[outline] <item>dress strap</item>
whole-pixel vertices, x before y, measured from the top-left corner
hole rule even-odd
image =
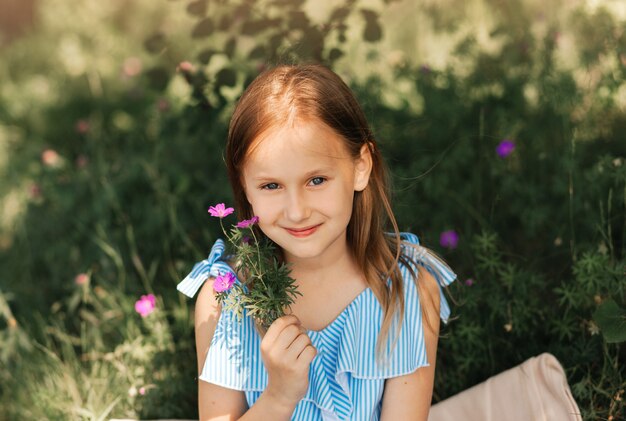
[[[191,271],[177,286],[177,290],[181,292],[190,298],[194,297],[197,292],[205,281],[210,277],[216,277],[224,274],[230,272],[236,275],[230,266],[220,259],[225,251],[225,244],[222,239],[218,239],[214,244],[209,254],[208,258],[196,263]]]
[[[443,294],[443,288],[452,283],[458,277],[443,260],[426,248],[420,245],[418,238],[414,233],[400,233],[401,238],[413,246],[404,246],[408,249],[410,248],[408,255],[413,259],[415,263],[425,268],[436,280],[440,287],[440,316],[443,321],[447,322],[450,315],[450,308],[448,303]]]

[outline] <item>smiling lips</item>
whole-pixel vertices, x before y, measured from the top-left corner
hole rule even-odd
[[[314,233],[321,224],[301,229],[295,229],[285,228],[286,231],[290,234],[295,237],[302,238],[306,237]]]

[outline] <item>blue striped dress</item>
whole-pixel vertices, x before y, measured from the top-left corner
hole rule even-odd
[[[382,308],[370,287],[364,290],[324,330],[307,332],[318,354],[311,363],[309,374],[309,388],[292,415],[292,420],[379,420],[381,411],[385,379],[412,373],[420,367],[428,366],[418,292],[407,268],[401,267],[405,290],[405,314],[398,336],[392,324],[386,344],[386,358],[382,361],[376,359],[376,344],[383,317]],[[240,321],[233,312],[222,310],[202,371],[199,376],[201,380],[244,392],[249,406],[255,403],[268,383],[268,375],[261,358],[260,347],[261,340],[250,317],[246,315]],[[432,274],[440,285],[440,316],[445,323],[451,311],[441,289],[457,277],[449,268],[420,245],[416,235],[402,232],[403,241],[418,245],[417,249],[403,244],[403,251]],[[191,272],[178,286],[178,290],[192,298],[208,276],[216,276],[232,270],[221,258],[224,250],[223,240],[217,240],[208,258],[196,264]]]

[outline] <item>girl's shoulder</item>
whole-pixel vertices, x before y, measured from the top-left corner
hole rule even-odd
[[[195,264],[189,273],[177,286],[177,290],[189,297],[193,298],[205,282],[209,279],[224,275],[227,273],[232,273],[238,281],[238,275],[234,270],[231,264],[229,257],[225,255],[226,245],[222,239],[217,239],[212,247],[210,252],[207,258]]]

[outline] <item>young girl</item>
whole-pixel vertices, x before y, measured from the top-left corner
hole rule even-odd
[[[258,76],[239,99],[230,124],[225,157],[239,218],[259,217],[258,228],[278,246],[282,259],[289,264],[300,295],[287,311],[287,315],[276,320],[261,337],[252,318],[244,314],[243,321],[218,306],[212,284],[215,276],[232,270],[223,254],[223,242],[216,242],[208,259],[198,264],[177,289],[192,297],[206,278],[196,303],[195,328],[199,377],[199,419],[241,420],[426,420],[431,402],[440,318],[447,322],[450,310],[440,290],[456,278],[447,265],[418,243],[416,235],[399,232],[388,199],[386,178],[381,155],[361,109],[351,91],[334,72],[320,65],[278,66]],[[384,232],[389,223],[393,233]]]

